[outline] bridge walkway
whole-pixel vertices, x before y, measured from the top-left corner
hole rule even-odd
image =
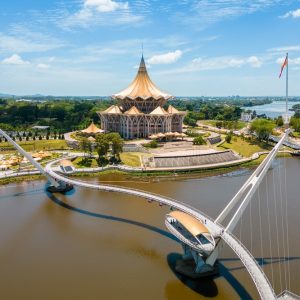
[[[90,188],[98,190],[108,191],[128,194],[144,198],[153,201],[164,204],[172,208],[175,208],[192,216],[202,222],[206,222],[208,228],[210,228],[212,235],[216,238],[221,237],[224,242],[235,252],[242,262],[250,275],[256,287],[261,298],[265,300],[277,299],[275,292],[267,277],[255,259],[243,244],[234,235],[229,232],[220,224],[215,222],[212,218],[195,208],[186,204],[171,198],[165,197],[155,194],[134,189],[102,184],[94,184],[69,178],[59,174],[52,170],[53,165],[61,159],[59,159],[46,165],[45,170],[49,175],[58,180],[76,186]]]

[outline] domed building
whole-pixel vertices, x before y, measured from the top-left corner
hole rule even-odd
[[[182,125],[185,112],[179,111],[170,104],[166,111],[163,107],[168,100],[175,97],[161,91],[151,80],[148,74],[143,56],[142,56],[137,75],[131,84],[124,90],[111,96],[118,101],[117,105],[113,105],[104,111],[98,112],[101,122],[101,128],[106,132],[119,132],[122,137],[126,139],[146,138],[153,134],[172,132],[182,132]]]

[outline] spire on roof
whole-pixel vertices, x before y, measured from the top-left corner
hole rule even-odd
[[[147,70],[143,55],[142,53],[142,55],[138,71],[138,73],[147,73]]]

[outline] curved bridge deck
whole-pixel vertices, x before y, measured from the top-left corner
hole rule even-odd
[[[202,222],[206,221],[207,226],[211,229],[211,232],[214,237],[221,237],[224,242],[233,250],[243,263],[255,284],[261,298],[266,300],[277,299],[274,290],[267,277],[255,259],[243,244],[232,234],[227,231],[222,225],[217,223],[211,218],[193,207],[186,204],[170,198],[155,194],[135,189],[120,187],[111,185],[99,184],[94,184],[69,178],[59,174],[52,170],[52,165],[59,161],[59,159],[46,165],[45,170],[49,175],[59,181],[71,184],[75,186],[84,187],[99,190],[123,193],[140,197],[156,202],[161,203],[189,214]]]

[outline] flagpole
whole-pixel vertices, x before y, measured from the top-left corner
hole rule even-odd
[[[285,107],[286,119],[286,123],[288,123],[289,122],[288,111],[289,91],[288,93],[289,87],[289,55],[287,52],[286,57],[287,61],[286,68],[286,86],[285,103]]]
[[[285,114],[286,112],[285,123],[287,124],[289,123],[288,112],[288,69],[289,65],[288,60],[288,52],[286,55],[287,62],[286,69],[286,110]]]

